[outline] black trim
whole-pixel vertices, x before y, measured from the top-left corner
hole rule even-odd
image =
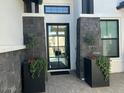
[[[57,72],[52,72],[49,74],[54,75],[64,75],[62,74],[66,75],[64,74],[70,74],[70,72],[68,71],[59,71]]]
[[[117,56],[106,56],[109,57],[113,57],[111,58],[115,57],[119,57],[120,55],[119,42],[119,20],[117,19],[107,19],[109,20],[106,19],[104,20],[99,20],[102,21],[116,21],[117,23],[117,38],[101,38],[101,40],[117,40],[117,52],[118,50]]]
[[[70,69],[70,37],[69,30],[70,32],[69,27],[70,27],[69,23],[46,23],[46,27],[47,39],[47,52],[48,60],[47,58],[48,62],[48,70],[53,70],[66,69]],[[55,69],[49,68],[50,63],[49,58],[49,43],[48,39],[49,41],[48,36],[49,36],[48,33],[48,26],[51,25],[55,25],[59,26],[60,25],[64,25],[65,26],[66,25],[67,26],[68,36],[68,50],[69,48],[68,53],[68,58],[69,56],[68,61],[68,67],[66,68],[59,68]]]
[[[39,13],[39,4],[35,3],[35,13]]]
[[[82,13],[85,14],[93,14],[94,12],[94,0],[82,0]]]
[[[44,5],[44,13],[47,14],[70,14],[70,6],[66,6],[58,5],[60,6],[56,5]],[[46,12],[46,7],[64,7],[68,8],[68,13],[61,13],[57,12],[59,13],[55,12],[57,13],[53,12],[48,12],[50,13]]]
[[[42,0],[30,0],[33,2],[37,4],[40,4],[44,1]]]
[[[32,11],[31,0],[23,0],[24,2],[24,12],[27,13],[31,13]]]
[[[32,13],[32,2],[36,3],[35,4],[35,13],[39,13],[39,3],[43,1],[41,0],[23,0],[24,2],[24,12],[27,13]]]

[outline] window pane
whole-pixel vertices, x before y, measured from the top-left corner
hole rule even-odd
[[[49,57],[56,57],[55,52],[55,47],[49,47]]]
[[[59,51],[61,51],[61,55],[58,56],[60,57],[65,57],[65,47],[59,47]]]
[[[69,8],[71,7],[68,6],[45,6],[44,9],[45,7],[45,11],[43,12],[50,14],[54,13],[55,14],[69,14],[70,12]]]
[[[56,35],[57,35],[57,26],[48,26],[48,30],[49,36]]]
[[[100,22],[101,30],[101,38],[103,38],[107,37],[107,31],[106,33],[107,26],[106,25],[106,21],[102,21]]]
[[[102,21],[100,22],[101,30],[101,38],[117,38],[117,29],[118,31],[117,27],[117,23],[118,25],[117,21]]]
[[[54,37],[49,37],[49,46],[58,46],[58,37],[56,36],[52,36]]]
[[[111,38],[117,38],[117,21],[108,21],[107,25],[108,27],[108,37]]]
[[[103,40],[103,55],[106,56],[118,56],[118,46],[117,48],[118,44],[118,40]]]
[[[51,12],[53,10],[49,7],[45,7],[45,10],[47,10],[47,12]]]
[[[65,46],[65,37],[59,37],[59,46]]]
[[[67,26],[58,26],[58,35],[64,35],[66,30],[67,30]]]
[[[58,62],[58,57],[54,58],[49,58],[49,61],[52,62]]]
[[[59,58],[59,61],[63,63],[65,65],[63,66],[68,66],[68,63],[66,59],[64,58]]]

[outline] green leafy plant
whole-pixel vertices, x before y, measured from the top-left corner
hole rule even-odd
[[[32,34],[28,34],[27,37],[27,41],[25,42],[26,44],[26,48],[30,50],[32,50],[32,51],[29,56],[28,61],[29,67],[29,71],[31,75],[31,76],[34,80],[34,78],[39,78],[42,72],[45,72],[46,74],[47,67],[47,63],[45,59],[40,57],[40,58],[35,56],[34,53],[35,53],[34,50],[35,52],[35,47],[39,46],[38,45],[36,37],[38,37],[36,35]]]
[[[25,37],[27,37],[26,46],[27,49],[30,49],[35,47],[36,45],[36,36],[32,34],[29,34]]]
[[[110,72],[110,65],[109,58],[104,56],[100,56],[96,57],[96,64],[99,68],[103,74],[104,76],[105,81],[109,80]]]
[[[84,42],[88,45],[94,45],[95,42],[95,38],[92,34],[92,33],[87,32],[83,38]]]
[[[46,63],[48,63],[44,60],[46,59],[40,58],[36,58],[34,59],[30,62],[29,63],[30,72],[33,79],[35,78],[39,78],[42,72],[46,72],[47,68],[46,69],[47,65]]]

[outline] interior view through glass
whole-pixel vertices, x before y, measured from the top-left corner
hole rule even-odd
[[[68,25],[62,24],[64,25],[54,25],[50,24],[49,26],[48,24],[48,52],[49,62],[48,66],[49,64],[49,69],[55,69],[53,70],[58,69],[68,69],[69,67],[69,36],[68,29]]]

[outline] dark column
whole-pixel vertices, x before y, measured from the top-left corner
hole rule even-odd
[[[32,48],[26,50],[26,56],[25,56],[27,60],[30,56],[31,58],[31,54],[35,54],[32,56],[46,58],[46,45],[45,41],[46,43],[45,37],[45,33],[44,22],[44,18],[42,17],[23,17],[23,27],[24,37],[24,41],[25,45],[27,44],[29,39],[30,39],[30,36],[33,36],[33,38],[35,41],[36,45],[34,47],[30,47]]]
[[[93,14],[94,12],[94,4],[93,0],[82,0],[82,13],[85,14]]]
[[[86,0],[90,2],[88,2],[88,5],[89,3],[88,8],[89,6],[88,11],[89,14],[93,14],[94,12],[94,1],[92,0]]]
[[[24,0],[24,12],[27,13],[31,13],[32,11],[32,5],[31,4],[32,0]]]
[[[84,78],[84,57],[86,57],[90,52],[91,54],[91,51],[89,47],[91,45],[89,45],[85,42],[84,37],[88,34],[86,33],[92,34],[93,37],[95,37],[95,43],[93,45],[95,48],[94,52],[99,53],[103,54],[102,53],[102,46],[101,39],[101,35],[100,30],[101,32],[100,27],[100,18],[95,18],[81,17],[83,18],[79,18],[77,24],[77,53],[76,57],[77,55],[76,61],[77,59],[76,64],[76,70],[77,74],[80,79]]]
[[[35,3],[35,13],[39,13],[39,4]]]
[[[83,14],[87,14],[87,0],[82,0],[82,12]]]

